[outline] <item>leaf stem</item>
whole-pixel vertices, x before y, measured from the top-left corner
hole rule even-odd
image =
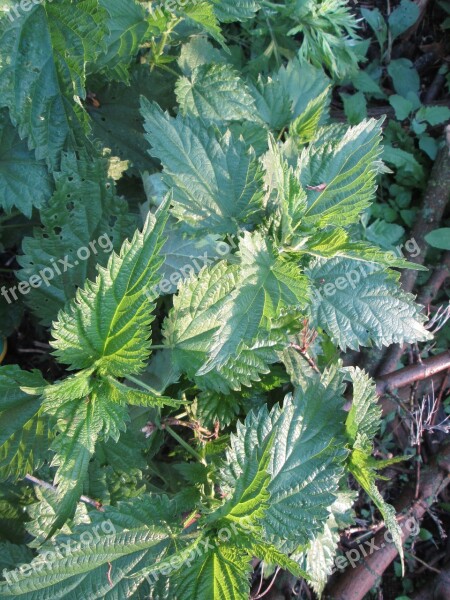
[[[162,427],[169,432],[168,433],[194,457],[201,463],[205,466],[207,466],[206,460],[198,453],[184,440],[168,425],[166,424]]]
[[[150,386],[146,384],[138,379],[130,375],[128,375],[125,379],[139,386],[143,389],[149,392],[158,397],[160,394]]]

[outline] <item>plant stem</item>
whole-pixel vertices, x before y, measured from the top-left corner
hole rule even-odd
[[[143,389],[147,391],[156,396],[160,396],[160,394],[155,390],[151,387],[138,379],[130,375],[128,375],[125,379],[139,386]]]
[[[43,488],[48,490],[57,491],[57,488],[49,483],[39,479],[29,474],[25,475],[25,479]],[[104,512],[104,508],[103,508],[101,503],[86,496],[82,495],[80,498],[80,501],[91,505],[101,512]]]
[[[168,425],[164,425],[164,429],[167,430],[170,435],[179,443],[195,458],[201,463],[206,466],[207,466],[206,460],[198,453],[184,440]]]

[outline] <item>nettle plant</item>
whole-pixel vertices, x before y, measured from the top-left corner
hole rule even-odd
[[[0,473],[13,481],[34,474],[54,485],[34,490],[38,501],[28,506],[30,546],[1,542],[6,568],[0,598],[61,598],[248,599],[252,557],[306,578],[320,595],[336,552],[339,528],[350,522],[355,495],[348,480],[351,474],[378,507],[401,554],[401,538],[393,510],[374,485],[379,470],[398,459],[376,460],[370,455],[381,417],[373,382],[358,368],[342,368],[337,351],[430,339],[414,297],[400,290],[397,268],[414,266],[358,238],[358,221],[375,195],[377,173],[381,173],[381,123],[370,119],[352,127],[328,122],[329,81],[325,73],[298,57],[265,75],[243,75],[227,52],[218,22],[253,19],[263,2],[203,2],[190,8],[164,13],[154,33],[155,21],[135,2],[63,1],[37,6],[4,28],[1,53],[5,143],[13,144],[13,163],[25,182],[21,205],[10,185],[2,204],[6,210],[14,204],[29,217],[33,203],[43,224],[24,240],[18,279],[25,282],[54,259],[69,255],[107,231],[116,250],[108,257],[95,256],[27,294],[26,301],[43,325],[51,326],[51,345],[62,376],[53,383],[14,364],[0,367]],[[135,141],[124,124],[121,142],[110,146],[111,130],[93,144],[88,130],[105,110],[73,101],[73,95],[85,98],[86,74],[96,86],[106,77],[113,101],[130,92],[123,82],[133,82],[146,132],[135,125]],[[115,182],[126,168],[131,177],[141,171],[149,200],[142,208],[144,224],[138,227],[126,201],[116,193]],[[127,147],[132,157],[114,177],[117,162],[102,154],[102,140],[124,160]],[[160,65],[171,63],[170,72],[148,69],[156,48]],[[160,106],[157,83],[170,103],[170,112]],[[352,408],[344,411],[346,387],[352,387]],[[129,66],[141,45],[143,64]],[[35,181],[36,193],[26,186],[27,175]],[[204,34],[212,35],[223,47],[214,47]],[[83,493],[100,502],[93,508]],[[140,109],[134,99],[129,111]]]

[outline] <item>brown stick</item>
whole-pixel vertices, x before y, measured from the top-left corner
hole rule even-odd
[[[347,570],[340,576],[330,581],[329,590],[325,597],[331,600],[361,600],[380,579],[384,572],[396,557],[398,553],[394,545],[386,542],[386,530],[382,529],[374,538],[375,546],[381,549],[366,557],[356,568]],[[428,509],[436,500],[439,494],[450,482],[450,444],[424,469],[422,476],[419,500],[413,501],[414,492],[409,487],[404,493],[397,504],[398,515],[397,520],[402,530],[402,537],[403,543],[410,534],[410,530],[407,526],[412,518],[418,524]]]
[[[417,303],[427,307],[437,295],[440,289],[450,275],[450,252],[446,251],[443,256],[442,262],[434,271],[426,285],[422,289],[417,299]],[[405,349],[406,345],[401,345],[396,344],[387,349],[384,357],[377,370],[376,375],[380,377],[395,370],[400,359]]]
[[[45,481],[39,479],[29,474],[25,475],[25,479],[45,489],[51,490],[56,492],[57,488],[51,484]],[[91,505],[101,512],[104,512],[104,508],[103,508],[101,503],[86,496],[82,495],[80,498],[80,501]]]
[[[423,199],[422,208],[418,216],[414,227],[411,233],[411,238],[415,240],[420,250],[419,254],[415,257],[411,257],[409,261],[424,265],[428,247],[425,236],[438,227],[443,217],[445,209],[449,199],[450,187],[450,126],[447,126],[444,133],[445,144],[439,151],[431,172],[427,188]],[[390,348],[384,353],[373,351],[363,360],[361,366],[372,374],[383,375],[395,368],[403,353],[403,346],[395,345]],[[400,279],[403,289],[408,292],[412,292],[418,275],[418,271],[410,270],[404,270]]]
[[[438,373],[450,369],[450,349],[438,355],[427,359],[421,363],[412,365],[386,375],[377,379],[377,392],[380,396],[387,391],[407,386],[414,382],[429,378]]]

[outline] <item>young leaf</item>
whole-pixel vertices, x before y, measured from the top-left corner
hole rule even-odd
[[[94,366],[102,373],[119,377],[141,372],[150,352],[149,327],[154,318],[151,313],[155,305],[147,298],[147,292],[158,282],[157,273],[162,261],[159,255],[163,242],[161,236],[168,216],[167,211],[169,200],[155,214],[149,213],[142,232],[136,232],[131,242],[125,241],[118,256],[114,252],[105,268],[99,266],[99,274],[94,283],[88,281],[83,289],[78,290],[76,297],[70,304],[65,312],[60,312],[54,325],[52,346],[56,349],[55,354],[61,362],[70,365],[70,370],[88,368]]]
[[[29,149],[35,149],[37,160],[45,159],[52,169],[58,168],[61,152],[67,143],[84,145],[84,134],[87,130],[87,115],[78,103],[74,102],[74,95],[84,99],[85,91],[86,64],[93,63],[104,49],[105,29],[104,25],[107,15],[95,0],[84,0],[74,3],[55,1],[36,5],[11,21],[4,17],[0,26],[0,61],[3,66],[0,73],[0,107],[6,106],[10,109],[11,121],[18,127],[20,138],[27,137]]]
[[[330,100],[329,88],[326,88],[323,92],[309,102],[304,111],[290,124],[289,131],[290,136],[294,137],[297,144],[300,145],[308,143],[313,141],[319,128],[319,125],[323,117]]]
[[[185,21],[193,23],[203,31],[208,34],[226,49],[225,40],[223,36],[216,16],[214,11],[214,7],[206,1],[201,1],[197,0],[192,3],[189,2],[180,12]]]
[[[347,370],[353,385],[353,397],[352,406],[346,421],[347,436],[352,450],[349,460],[349,469],[380,511],[384,519],[403,564],[403,548],[401,527],[397,524],[395,509],[390,505],[386,503],[375,485],[376,471],[392,463],[404,460],[404,456],[386,461],[375,461],[371,456],[373,445],[373,440],[379,429],[381,421],[381,410],[379,406],[374,382],[361,370],[357,368],[352,368]]]
[[[152,147],[150,154],[160,159],[164,168],[164,179],[168,186],[173,188],[174,215],[186,224],[188,230],[210,234],[236,233],[242,226],[247,228],[262,220],[262,191],[261,186],[262,172],[252,150],[248,150],[245,143],[228,132],[218,139],[214,130],[205,126],[201,120],[189,117],[183,118],[179,116],[175,119],[166,114],[156,105],[142,98],[142,113],[145,119],[146,136]]]
[[[329,260],[318,259],[305,271],[314,284],[312,294],[314,301],[311,306],[312,322],[327,331],[333,340],[344,350],[348,347],[355,350],[362,346],[374,345],[380,347],[394,343],[401,343],[427,340],[433,338],[424,327],[425,316],[420,312],[420,307],[414,303],[414,297],[402,291],[398,283],[398,273],[384,271],[381,267],[373,263],[365,263],[344,258],[333,258]]]

